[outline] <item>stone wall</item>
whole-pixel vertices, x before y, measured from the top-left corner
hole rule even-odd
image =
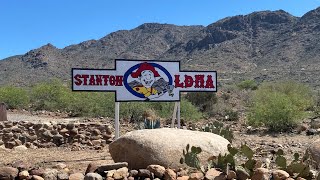
[[[86,148],[95,149],[100,149],[104,146],[112,141],[112,133],[111,128],[108,124],[94,123],[73,123],[63,124],[41,123],[36,123],[21,121],[17,122],[5,121],[0,123],[0,146],[3,145],[7,148],[13,148],[16,146],[24,145],[28,148],[45,148],[63,146],[70,146],[76,149]]]

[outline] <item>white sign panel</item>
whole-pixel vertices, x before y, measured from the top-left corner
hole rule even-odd
[[[122,60],[118,59],[115,63],[115,70],[105,69],[82,69],[72,68],[72,87],[73,91],[112,91],[116,93],[116,102],[125,101],[180,101],[180,92],[187,92],[202,91],[217,92],[217,73],[214,71],[203,71],[193,72],[180,71],[180,61],[159,61],[127,60]]]

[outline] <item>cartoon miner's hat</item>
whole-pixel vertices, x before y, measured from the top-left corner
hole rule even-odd
[[[149,70],[153,72],[155,77],[159,77],[160,76],[158,72],[156,71],[154,67],[146,62],[143,63],[142,62],[139,68],[138,68],[136,72],[132,72],[131,75],[134,78],[138,78],[141,74],[141,72],[145,70]]]

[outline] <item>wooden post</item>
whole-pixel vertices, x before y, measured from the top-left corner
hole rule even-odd
[[[175,121],[177,117],[177,112],[178,104],[179,103],[175,102],[173,114],[172,119],[171,128],[174,128],[175,126]]]
[[[177,126],[179,130],[181,127],[180,114],[180,102],[178,102],[177,109],[177,120],[178,126]]]
[[[6,104],[2,102],[1,104],[0,102],[0,121],[7,121],[7,115]]]
[[[120,103],[119,102],[115,102],[115,139],[118,139],[119,137],[119,110],[120,106],[119,108]]]

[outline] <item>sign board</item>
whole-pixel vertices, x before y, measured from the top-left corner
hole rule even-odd
[[[214,71],[180,71],[180,61],[153,61],[116,59],[115,64],[115,69],[86,69],[72,68],[72,91],[109,91],[117,93],[115,97],[116,102],[127,101],[180,101],[180,92],[189,92],[202,91],[217,92],[217,73]]]

